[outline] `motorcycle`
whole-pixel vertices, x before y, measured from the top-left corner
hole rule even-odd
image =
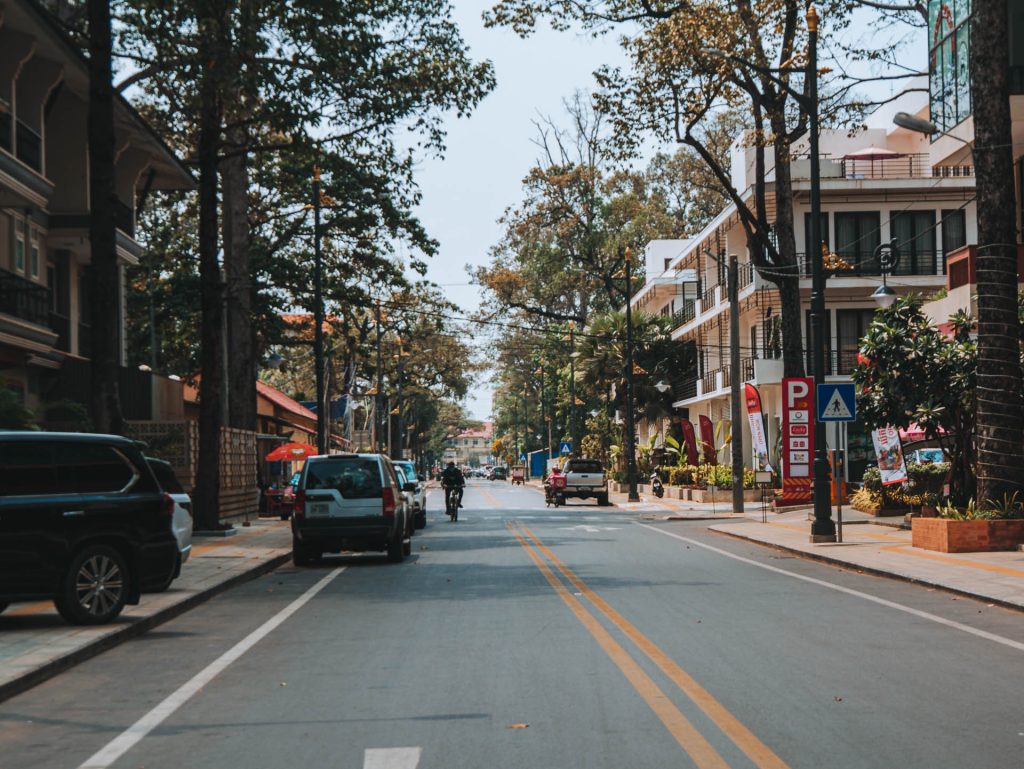
[[[550,475],[544,484],[546,506],[554,505],[556,508],[565,504],[565,495],[566,479],[564,475]]]
[[[661,498],[664,496],[664,486],[657,472],[652,472],[650,479],[650,483],[652,488],[652,491],[656,497]]]

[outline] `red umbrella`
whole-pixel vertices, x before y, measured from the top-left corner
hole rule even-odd
[[[316,448],[307,444],[291,442],[281,445],[273,450],[265,456],[265,461],[294,461],[303,460],[318,453]]]

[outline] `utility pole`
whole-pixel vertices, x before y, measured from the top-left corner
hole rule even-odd
[[[732,460],[732,505],[734,513],[742,513],[744,509],[743,487],[744,457],[743,435],[741,418],[742,389],[740,365],[740,340],[738,290],[738,268],[737,255],[733,253],[728,255],[728,295],[730,319],[730,372],[732,436],[731,456]]]
[[[569,386],[570,408],[570,439],[572,446],[572,455],[579,455],[579,449],[577,439],[576,399],[575,388],[575,358],[574,333],[575,321],[569,320],[570,362],[570,379]]]
[[[372,440],[373,452],[379,452],[381,448],[381,419],[383,396],[383,374],[381,358],[381,303],[378,297],[375,306],[376,334],[376,382],[374,398],[374,411]]]
[[[806,16],[809,35],[806,77],[807,88],[806,105],[809,116],[809,131],[811,220],[810,224],[811,246],[812,288],[810,314],[811,348],[813,352],[813,377],[816,395],[818,386],[824,383],[825,361],[825,299],[824,295],[825,283],[821,231],[821,189],[820,184],[818,79],[817,58],[818,17],[814,5],[809,5]],[[831,517],[831,505],[825,423],[815,419],[813,475],[814,520],[812,524],[810,540],[814,542],[831,542],[836,540],[836,529]]]
[[[404,425],[402,411],[402,388],[404,376],[404,359],[410,354],[404,350],[400,337],[398,343],[399,349],[397,371],[396,398],[396,405],[393,411],[395,416],[397,437],[394,445],[389,445],[391,459],[404,459]]]
[[[639,501],[637,485],[636,446],[634,415],[634,390],[633,371],[634,367],[633,348],[633,336],[631,306],[631,266],[632,254],[631,249],[627,246],[624,253],[625,258],[626,308],[626,351],[627,355],[626,368],[627,383],[626,424],[626,445],[628,496],[628,501],[632,502]]]
[[[322,260],[321,247],[321,227],[320,223],[321,205],[320,168],[314,165],[313,172],[314,245],[314,349],[317,413],[317,449],[319,454],[327,454],[327,431],[329,416],[326,412],[325,393],[325,371],[323,325],[324,320]]]

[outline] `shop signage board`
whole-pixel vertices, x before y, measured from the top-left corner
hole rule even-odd
[[[756,387],[750,384],[745,385],[746,406],[753,447],[757,460],[756,470],[771,470],[768,454],[768,448],[760,395]]]
[[[782,460],[782,484],[783,490],[782,505],[810,503],[813,477],[815,406],[815,392],[813,379],[809,377],[789,377],[782,380],[783,417]]]

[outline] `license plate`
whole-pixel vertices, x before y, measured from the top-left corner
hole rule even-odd
[[[310,506],[309,516],[328,516],[328,504],[314,504]]]

